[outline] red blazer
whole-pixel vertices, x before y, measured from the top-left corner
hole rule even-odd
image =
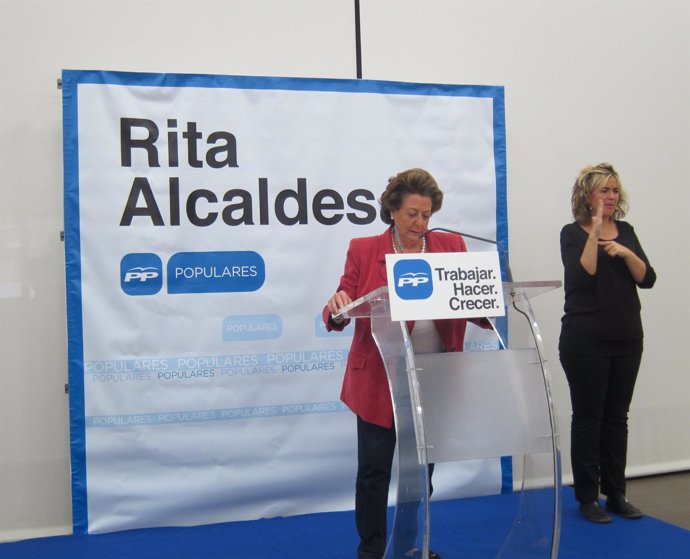
[[[356,414],[366,421],[385,427],[393,427],[393,410],[385,368],[371,333],[369,318],[357,318],[347,364],[340,399]],[[391,227],[381,235],[354,239],[350,242],[344,270],[337,291],[343,290],[354,300],[382,286],[387,285],[385,254],[393,252]],[[434,321],[446,351],[463,351],[466,319],[446,319]],[[464,240],[459,235],[437,232],[427,234],[427,252],[466,252]],[[328,307],[324,306],[323,319],[327,330],[341,330],[348,324],[347,320],[339,325],[330,324]],[[481,325],[489,325],[485,320]]]

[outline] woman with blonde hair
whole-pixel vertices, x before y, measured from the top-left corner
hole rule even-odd
[[[561,255],[564,268],[565,305],[559,344],[560,360],[569,384],[572,408],[571,437],[571,458],[576,498],[582,515],[591,522],[606,523],[612,520],[606,510],[628,519],[642,518],[642,512],[627,500],[625,474],[628,433],[628,413],[643,352],[643,333],[637,288],[651,288],[656,280],[656,274],[643,250],[632,226],[623,220],[628,204],[619,176],[611,164],[601,163],[582,169],[573,187],[571,200],[574,222],[563,227],[560,236]],[[599,503],[599,489],[607,497],[605,510]]]

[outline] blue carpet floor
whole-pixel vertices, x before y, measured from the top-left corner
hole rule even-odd
[[[84,536],[60,536],[0,544],[0,559],[175,559],[179,558],[274,559],[354,559],[356,555],[356,538],[352,511],[180,528],[160,528]],[[594,525],[582,519],[578,513],[572,490],[564,487],[560,550],[559,559],[687,559],[690,555],[690,531],[649,517],[638,520],[627,520],[617,517],[609,525]],[[514,495],[499,496],[432,503],[432,548],[445,559],[493,559],[500,548],[494,534],[508,531],[512,522],[516,499]]]

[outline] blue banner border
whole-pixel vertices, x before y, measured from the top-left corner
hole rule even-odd
[[[62,73],[65,255],[70,431],[73,530],[75,534],[88,534],[88,506],[87,495],[83,333],[82,312],[79,190],[78,101],[78,85],[93,84],[135,86],[218,88],[363,93],[489,98],[493,100],[494,155],[496,179],[496,215],[497,239],[508,249],[506,140],[504,90],[502,86],[454,85],[371,80],[192,74],[123,72],[95,70],[66,70]],[[502,463],[503,492],[512,491],[512,468],[510,459],[503,458]]]

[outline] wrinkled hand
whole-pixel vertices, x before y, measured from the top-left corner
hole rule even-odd
[[[598,243],[610,257],[619,257],[625,259],[633,252],[628,248],[620,244],[615,241],[602,241]]]
[[[341,291],[335,293],[328,301],[327,305],[332,316],[333,315],[337,315],[342,307],[352,302],[352,300],[346,292],[341,290]]]

